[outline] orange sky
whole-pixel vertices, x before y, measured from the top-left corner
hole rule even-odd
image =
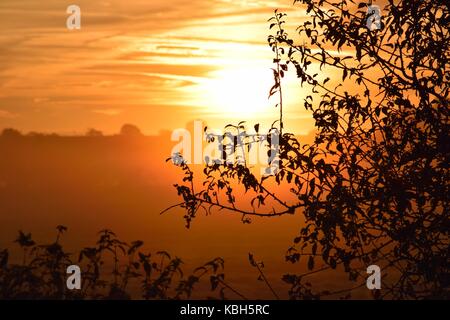
[[[266,100],[272,81],[272,55],[266,41],[268,33],[268,20],[276,7],[290,12],[290,22],[295,23],[301,16],[301,9],[293,7],[290,0],[267,1],[245,0],[150,0],[71,1],[51,0],[1,0],[0,5],[0,128],[14,127],[26,132],[31,131],[57,132],[64,134],[84,133],[91,126],[109,133],[116,133],[123,123],[134,123],[148,134],[178,128],[195,119],[201,119],[218,128],[231,121],[249,120],[252,124],[258,121],[270,123],[277,118],[278,110],[272,106],[277,102]],[[312,130],[313,120],[304,110],[301,92],[292,80],[288,93],[286,125],[300,134]],[[69,31],[66,27],[66,7],[74,3],[80,6],[82,15],[81,31]]]

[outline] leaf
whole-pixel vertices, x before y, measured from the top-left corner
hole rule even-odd
[[[315,188],[315,178],[311,180],[309,184],[310,188],[310,194],[311,196],[314,192]]]
[[[336,269],[337,264],[335,259],[332,257],[330,259],[330,265],[332,269]]]
[[[249,253],[248,256],[250,264],[254,267],[256,267],[256,262],[255,262],[253,254]]]
[[[343,75],[342,79],[345,80],[346,79],[348,74],[348,70],[345,68],[343,71]]]
[[[309,270],[313,270],[314,268],[314,257],[312,256],[310,256],[308,260],[308,268]]]

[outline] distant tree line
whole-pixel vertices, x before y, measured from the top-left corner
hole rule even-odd
[[[6,128],[1,131],[0,137],[7,138],[32,137],[56,137],[61,136],[57,133],[45,133],[32,131],[28,133],[23,133],[19,130],[12,128]],[[121,128],[119,132],[120,137],[121,136],[134,137],[138,137],[143,135],[140,129],[136,125],[130,124],[124,124]],[[101,137],[105,136],[103,132],[97,129],[93,128],[89,128],[84,135],[87,137]]]

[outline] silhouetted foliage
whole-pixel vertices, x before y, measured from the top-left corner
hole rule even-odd
[[[124,124],[121,129],[120,131],[120,135],[125,136],[141,136],[142,134],[140,130],[137,126],[130,124]]]
[[[129,285],[132,280],[139,280],[141,287],[139,299],[189,299],[195,287],[201,280],[209,277],[212,292],[217,292],[217,298],[224,299],[227,291],[239,296],[244,297],[224,281],[224,261],[220,258],[213,259],[195,270],[189,275],[184,275],[182,260],[164,251],[153,253],[147,253],[142,250],[143,242],[139,241],[128,243],[119,240],[111,230],[104,230],[99,233],[99,239],[95,246],[85,248],[77,255],[66,252],[61,243],[61,237],[68,229],[63,226],[58,226],[55,242],[45,245],[41,245],[32,240],[32,236],[21,231],[16,241],[23,251],[23,261],[19,264],[11,263],[8,249],[0,250],[0,299],[118,299],[122,300],[131,298]],[[74,264],[79,265],[82,271],[81,290],[68,290],[66,286],[67,272],[67,267]]]
[[[273,33],[267,40],[275,54],[274,83],[269,96],[279,94],[280,119],[272,129],[279,128],[280,137],[278,170],[271,176],[258,177],[247,163],[238,158],[233,162],[209,163],[204,169],[202,184],[196,184],[192,170],[183,162],[178,162],[185,174],[184,184],[174,186],[184,201],[177,205],[186,209],[185,218],[189,227],[199,210],[224,209],[242,215],[243,222],[250,222],[249,216],[270,217],[288,214],[301,214],[302,218],[299,233],[286,255],[286,260],[295,264],[304,259],[310,272],[302,275],[287,275],[282,279],[291,285],[290,298],[316,299],[330,293],[314,293],[310,283],[304,282],[307,275],[329,269],[343,268],[351,280],[359,283],[356,287],[342,290],[346,294],[365,284],[365,268],[372,264],[379,264],[384,274],[381,292],[375,291],[375,298],[409,299],[414,298],[450,298],[449,201],[449,98],[449,7],[442,1],[389,1],[384,10],[380,30],[370,30],[366,27],[368,2],[356,4],[352,1],[296,0],[306,10],[307,18],[296,28],[299,38],[307,41],[297,44],[284,28],[286,15],[277,11],[269,21]],[[282,80],[290,67],[295,71],[304,92],[310,92],[304,99],[304,108],[312,113],[317,131],[314,144],[305,144],[292,134],[283,132]],[[235,153],[241,148],[250,148],[256,141],[246,133],[242,122],[222,137],[232,137],[236,143],[229,153]],[[251,208],[245,203],[235,201],[244,192],[252,195]],[[278,195],[285,189],[290,190],[290,197]],[[312,70],[313,63],[319,66],[322,75]],[[318,261],[325,263],[324,267],[317,266]]]
[[[103,132],[99,130],[92,128],[91,128],[86,132],[86,136],[91,137],[101,137],[103,136]]]
[[[11,128],[5,128],[2,132],[1,136],[5,138],[15,138],[22,137],[22,133],[18,130]]]

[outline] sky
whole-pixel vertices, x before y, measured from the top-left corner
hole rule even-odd
[[[276,8],[288,12],[292,26],[301,19],[302,9],[292,6],[292,0],[265,1],[249,0],[127,0],[94,1],[90,0],[67,1],[61,0],[1,0],[0,6],[0,128],[13,127],[23,131],[56,132],[62,134],[80,134],[93,127],[108,134],[116,133],[124,123],[136,124],[146,135],[182,128],[195,119],[200,119],[213,126],[220,128],[228,123],[241,121],[271,123],[277,119],[279,111],[274,107],[276,101],[268,100],[268,92],[272,84],[272,53],[267,44],[268,20]],[[303,95],[295,80],[288,78],[286,84],[286,126],[296,133],[305,134],[312,130],[313,124],[311,117],[303,108]],[[67,7],[76,3],[81,9],[81,30],[66,29]]]
[[[171,131],[189,126],[195,119],[200,119],[211,128],[222,128],[227,124],[246,120],[249,124],[262,123],[267,125],[278,119],[279,111],[274,106],[278,101],[267,99],[272,82],[273,55],[266,41],[269,31],[269,19],[276,8],[288,13],[287,27],[291,34],[306,12],[289,0],[0,0],[0,130],[11,126],[24,132],[54,132],[65,135],[85,134],[89,128],[95,128],[107,134],[117,134],[123,124],[130,123],[139,127],[144,134],[161,136],[148,141],[114,143],[108,139],[95,145],[84,139],[48,140],[13,148],[6,142],[0,146],[7,156],[0,158],[0,226],[8,226],[8,230],[0,232],[0,245],[12,239],[17,229],[38,230],[38,235],[46,233],[48,225],[65,224],[74,229],[74,239],[84,241],[99,228],[110,227],[131,239],[143,239],[165,249],[186,252],[194,259],[216,250],[227,258],[240,257],[230,268],[238,271],[245,264],[250,271],[243,276],[255,278],[247,259],[247,253],[254,250],[262,256],[272,272],[284,273],[285,260],[283,254],[287,244],[297,233],[298,223],[281,219],[256,226],[255,233],[249,233],[238,217],[218,216],[219,219],[198,219],[195,233],[185,230],[182,215],[158,215],[162,210],[179,200],[172,186],[172,180],[181,179],[179,169],[164,162],[175,143],[169,140]],[[303,107],[303,100],[310,92],[302,91],[293,71],[283,83],[285,113],[284,120],[285,130],[313,138],[314,119]],[[67,7],[73,3],[81,7],[81,30],[67,30]],[[258,295],[265,292],[239,278],[234,282],[249,286]],[[265,240],[270,232],[270,244]],[[272,278],[280,279],[281,273]]]

